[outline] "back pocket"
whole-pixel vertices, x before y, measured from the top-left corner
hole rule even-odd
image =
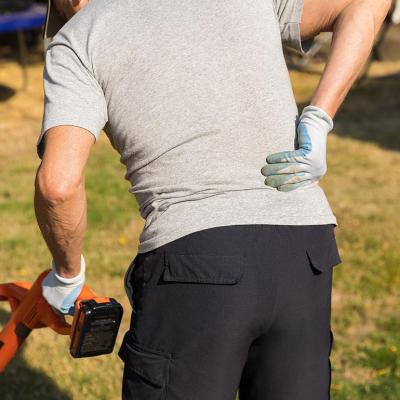
[[[122,395],[123,400],[141,399],[152,400],[164,400],[166,397],[166,389],[168,382],[169,372],[171,357],[170,353],[165,353],[145,347],[133,341],[129,330],[125,335],[120,349],[118,355],[125,363],[123,378]]]
[[[341,263],[342,261],[339,253],[334,230],[334,225],[330,224],[329,225],[313,226],[305,226],[305,234],[306,252],[310,263],[313,269],[314,273],[319,274]]]
[[[244,261],[243,256],[237,255],[215,255],[193,254],[175,254],[166,252],[164,256],[164,269],[162,277],[162,281],[167,282],[180,282],[193,283],[214,284],[233,285],[239,282],[243,275],[243,267]]]

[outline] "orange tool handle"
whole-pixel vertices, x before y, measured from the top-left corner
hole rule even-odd
[[[32,330],[45,327],[49,327],[59,334],[66,335],[70,335],[72,327],[66,321],[64,316],[56,313],[46,301],[43,297],[41,283],[44,278],[51,270],[46,270],[40,274],[33,285],[26,282],[20,282],[0,284],[0,301],[4,300],[8,300],[12,311],[10,319],[0,333],[0,373],[3,372],[26,338]],[[77,300],[94,299],[95,295],[85,284]]]

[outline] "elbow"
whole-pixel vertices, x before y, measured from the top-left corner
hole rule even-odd
[[[351,0],[353,1],[349,4],[354,3],[360,3],[360,7],[361,6],[365,7],[366,6],[371,9],[379,10],[382,12],[387,14],[391,8],[393,4],[393,0]]]
[[[368,8],[378,19],[382,19],[383,20],[387,15],[391,9],[393,4],[393,0],[378,0],[380,1],[372,0],[367,0],[366,4]]]
[[[332,32],[345,20],[350,21],[353,26],[357,21],[363,26],[367,25],[372,27],[375,35],[377,34],[390,10],[393,2],[392,0],[349,0],[343,3],[341,8],[335,12],[335,17],[332,24]]]
[[[58,205],[66,202],[75,196],[77,192],[82,189],[84,181],[83,177],[69,177],[68,180],[52,175],[54,174],[39,170],[36,175],[35,184],[35,193],[44,199],[49,205]]]

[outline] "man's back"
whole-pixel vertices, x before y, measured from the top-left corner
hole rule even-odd
[[[260,171],[267,154],[295,148],[297,109],[282,51],[281,32],[287,21],[279,19],[275,1],[230,2],[192,1],[153,2],[96,0],[69,21],[55,37],[48,50],[45,70],[46,104],[42,133],[54,125],[71,124],[86,128],[97,137],[103,125],[112,144],[121,156],[121,161],[127,168],[126,176],[139,203],[141,214],[147,221],[140,239],[139,252],[145,252],[190,233],[213,226],[247,224],[308,225],[337,223],[322,190],[317,184],[287,193],[280,192],[264,184],[264,178]],[[62,109],[52,100],[62,95],[66,99]],[[76,111],[74,117],[64,111],[68,109]]]
[[[333,267],[341,262],[333,230],[336,220],[318,183],[326,171],[326,144],[334,116],[365,61],[378,31],[389,10],[392,1],[355,0],[175,1],[153,1],[150,5],[134,0],[94,0],[59,32],[47,51],[45,74],[45,111],[42,132],[38,140],[38,155],[44,154],[35,181],[35,209],[40,229],[53,255],[52,270],[41,283],[46,302],[62,313],[72,307],[85,280],[85,264],[82,252],[86,218],[84,169],[94,142],[103,127],[120,155],[146,223],[137,253],[124,274],[125,289],[132,308],[130,328],[125,334],[118,354],[124,363],[121,399],[232,400],[239,389],[240,400],[327,400],[330,396],[333,335],[330,322]],[[297,112],[282,52],[281,40],[303,51],[302,38],[307,39],[332,29],[333,39],[327,63],[316,91],[296,123]],[[41,141],[47,130],[45,152]]]

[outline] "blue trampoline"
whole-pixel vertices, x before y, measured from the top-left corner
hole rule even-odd
[[[18,44],[21,64],[23,69],[23,88],[26,88],[27,84],[26,59],[27,49],[24,33],[24,30],[36,29],[42,27],[45,22],[47,6],[39,4],[34,4],[27,10],[15,12],[11,12],[6,14],[0,15],[0,34],[15,32],[18,38]]]

